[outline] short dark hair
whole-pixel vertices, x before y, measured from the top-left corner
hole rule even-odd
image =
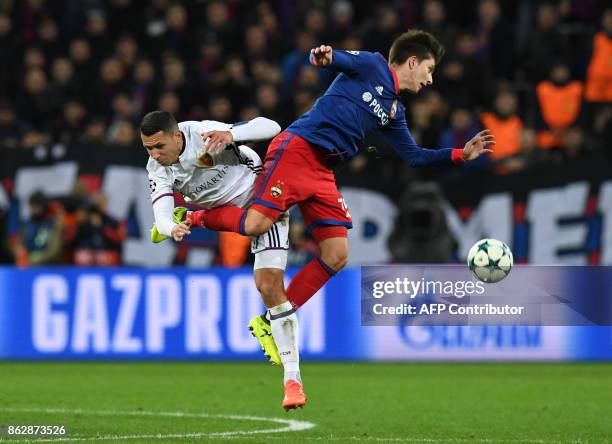
[[[431,34],[425,31],[415,29],[411,29],[395,39],[390,49],[389,56],[389,62],[398,65],[402,65],[410,56],[416,56],[419,62],[430,57],[434,59],[437,65],[444,54],[445,50],[442,44]]]
[[[144,116],[141,122],[140,129],[141,133],[146,136],[150,136],[160,131],[167,133],[172,133],[173,130],[178,127],[175,117],[169,112],[160,110],[156,110],[148,113]]]

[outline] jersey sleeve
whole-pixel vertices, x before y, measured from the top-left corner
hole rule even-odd
[[[150,192],[151,200],[153,204],[160,199],[164,198],[167,196],[173,196],[173,186],[172,182],[163,166],[159,165],[152,159],[150,159],[147,165]]]
[[[175,224],[173,220],[174,199],[172,182],[168,177],[166,170],[161,165],[157,165],[155,161],[150,159],[147,167],[151,197],[155,221],[159,233],[169,236],[171,235],[171,231]]]
[[[228,124],[223,122],[210,120],[205,120],[200,122],[200,130],[202,133],[212,131],[228,131],[232,128],[232,124]]]
[[[424,148],[417,145],[409,130],[405,119],[395,121],[381,132],[391,144],[394,149],[410,166],[417,167],[430,164],[447,162],[460,163],[464,163],[462,149],[445,148],[433,149]]]
[[[353,75],[361,73],[369,68],[373,62],[373,53],[365,51],[349,51],[333,49],[332,56],[332,63],[328,66],[335,70],[343,72],[350,75]],[[310,56],[310,61],[314,66],[314,58],[312,54]]]

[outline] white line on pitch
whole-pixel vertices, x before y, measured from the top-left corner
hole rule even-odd
[[[264,422],[271,422],[284,425],[285,427],[253,430],[240,430],[224,432],[198,432],[178,434],[118,435],[107,435],[95,437],[57,437],[45,439],[36,439],[36,442],[63,442],[142,439],[179,439],[209,437],[232,438],[230,437],[267,433],[276,433],[293,432],[310,429],[316,426],[314,423],[280,418],[272,418],[243,415],[232,415],[199,413],[179,412],[130,411],[96,410],[50,408],[12,408],[0,408],[1,412],[25,413],[70,414],[78,414],[94,416],[170,417],[185,418],[210,418]],[[4,439],[0,438],[0,442],[23,442],[23,439]]]

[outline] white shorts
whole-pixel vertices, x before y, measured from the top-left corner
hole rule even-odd
[[[252,237],[251,247],[251,251],[255,254],[254,269],[269,268],[273,268],[285,270],[286,268],[289,245],[289,218],[288,214],[283,214],[272,226],[268,232],[256,237]]]

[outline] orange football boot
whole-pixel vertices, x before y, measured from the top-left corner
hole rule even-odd
[[[301,383],[295,380],[289,380],[285,383],[284,390],[284,398],[282,403],[282,407],[287,411],[291,409],[295,409],[299,407],[303,407],[306,403],[307,398],[304,393],[303,388]]]

